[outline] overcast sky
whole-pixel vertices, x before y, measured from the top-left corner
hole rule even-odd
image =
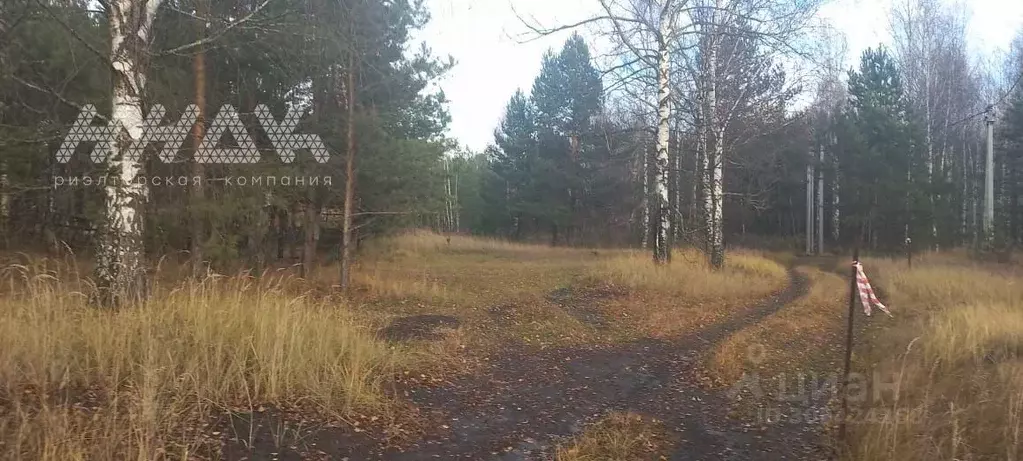
[[[596,0],[426,0],[433,18],[420,37],[438,56],[451,55],[457,62],[456,66],[440,83],[450,101],[451,122],[450,135],[473,150],[481,150],[493,141],[493,132],[511,95],[519,88],[528,91],[539,70],[542,54],[549,48],[559,49],[570,32],[519,44],[528,32],[516,15],[529,17],[546,26],[565,24],[590,16],[599,6]],[[846,67],[853,66],[863,48],[890,42],[887,14],[891,0],[833,0],[821,10],[821,16],[844,34],[848,48]],[[974,52],[984,54],[989,58],[1000,58],[1006,51],[1012,39],[1023,26],[1023,0],[965,0],[970,13],[970,45]]]

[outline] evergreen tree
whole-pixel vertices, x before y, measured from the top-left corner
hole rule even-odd
[[[846,179],[841,188],[847,194],[841,199],[849,211],[845,214],[860,239],[872,247],[900,248],[905,238],[912,235],[922,210],[921,200],[926,198],[915,184],[920,177],[918,155],[921,147],[918,131],[907,119],[907,108],[900,76],[895,62],[883,47],[866,50],[862,55],[859,70],[850,72],[849,79],[850,104],[838,144],[841,148],[839,162]]]

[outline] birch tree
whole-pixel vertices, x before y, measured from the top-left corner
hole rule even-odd
[[[672,228],[671,212],[668,208],[671,173],[669,166],[669,152],[671,112],[671,46],[678,39],[680,6],[685,1],[671,0],[599,0],[604,13],[577,23],[553,28],[545,28],[532,24],[527,24],[536,34],[545,35],[589,24],[601,24],[608,28],[604,33],[615,41],[621,62],[615,69],[629,74],[624,80],[637,79],[642,86],[647,86],[641,74],[653,73],[654,102],[648,103],[656,113],[655,130],[655,148],[650,167],[649,201],[646,219],[650,226],[652,256],[655,263],[662,264],[670,261],[671,250],[668,246]],[[642,95],[643,100],[650,100],[649,95]]]
[[[891,28],[895,44],[895,52],[906,88],[906,94],[912,118],[922,127],[924,145],[916,161],[921,163],[924,177],[917,181],[926,191],[929,210],[922,225],[929,246],[937,248],[939,240],[952,243],[954,239],[941,237],[938,232],[955,233],[956,226],[943,226],[943,221],[954,221],[949,201],[957,189],[950,186],[954,179],[950,175],[951,168],[958,157],[952,153],[959,144],[952,124],[974,108],[975,102],[962,97],[969,94],[968,79],[962,77],[970,71],[969,59],[965,59],[966,35],[965,19],[951,8],[936,0],[903,0],[894,5],[891,12]]]
[[[113,84],[109,122],[115,127],[115,140],[111,144],[106,166],[111,173],[105,191],[105,225],[102,230],[96,265],[96,280],[102,304],[116,306],[141,300],[146,294],[146,273],[143,234],[145,204],[149,193],[147,185],[139,177],[143,172],[142,159],[133,154],[133,141],[143,139],[143,98],[146,93],[146,75],[149,58],[150,30],[162,0],[110,0],[106,4],[110,35],[110,60]]]
[[[266,6],[269,0],[265,0],[251,9],[246,15],[229,22],[223,31],[159,53],[153,53],[151,49],[153,24],[163,0],[110,0],[103,3],[109,25],[109,63],[111,70],[112,91],[109,124],[115,129],[106,163],[108,174],[105,190],[104,223],[101,227],[95,274],[100,301],[103,305],[116,306],[139,301],[146,296],[147,271],[145,258],[144,237],[145,205],[149,197],[149,190],[144,178],[142,153],[148,142],[144,137],[144,107],[148,89],[147,73],[154,54],[166,55],[185,52],[205,44],[229,30],[247,22]]]
[[[692,7],[687,11],[696,32],[687,37],[698,52],[685,66],[693,77],[696,103],[691,105],[700,113],[696,129],[699,137],[698,167],[699,171],[706,252],[712,265],[720,269],[725,263],[724,241],[725,165],[734,161],[734,151],[737,147],[769,132],[765,121],[783,119],[783,107],[795,96],[798,88],[786,79],[785,73],[772,60],[773,56],[786,55],[793,61],[803,58],[799,53],[789,53],[803,37],[809,21],[819,6],[818,2],[791,4],[766,0],[715,0]]]

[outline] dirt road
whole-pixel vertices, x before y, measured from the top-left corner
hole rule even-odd
[[[433,423],[426,437],[412,446],[399,449],[355,448],[350,459],[418,460],[423,459],[489,459],[512,460],[545,459],[555,441],[579,432],[590,422],[610,411],[631,411],[660,419],[675,433],[678,443],[671,459],[688,460],[820,459],[812,428],[772,423],[765,430],[729,420],[727,391],[710,391],[700,384],[695,372],[700,356],[727,335],[764,318],[808,291],[807,279],[790,268],[788,285],[784,289],[723,322],[673,341],[643,340],[616,346],[550,349],[538,352],[512,345],[498,356],[489,358],[490,366],[482,373],[439,387],[413,389],[409,395],[414,403],[426,412]]]

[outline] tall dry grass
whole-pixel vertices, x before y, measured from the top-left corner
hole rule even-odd
[[[637,251],[622,252],[598,265],[594,272],[595,276],[632,289],[651,291],[683,297],[689,300],[696,301],[734,297],[758,297],[778,289],[786,279],[786,271],[781,265],[756,252],[740,251],[729,253],[727,264],[723,270],[715,270],[708,263],[705,256],[694,250],[676,250],[671,264],[661,265],[652,264],[650,253]]]
[[[999,267],[982,265],[946,255],[915,263],[910,271],[902,261],[875,259],[864,262],[868,268],[873,267],[896,318],[894,324],[881,322],[871,326],[870,344],[858,361],[858,368],[868,370],[875,366],[878,371],[867,403],[873,417],[852,426],[847,460],[1018,460],[1023,458],[1023,296],[1023,281]]]
[[[646,251],[554,247],[456,235],[448,236],[417,230],[374,242],[355,271],[356,284],[381,308],[402,314],[443,313],[459,317],[466,340],[480,339],[475,346],[512,339],[526,341],[541,347],[634,339],[639,336],[668,336],[686,333],[720,319],[785,286],[787,280],[785,268],[764,254],[746,251],[731,252],[724,270],[715,270],[708,265],[705,256],[693,250],[676,251],[671,265],[656,266]],[[604,327],[596,329],[579,315],[581,309],[605,319]],[[552,292],[570,293],[569,307],[549,299]]]
[[[547,257],[568,255],[592,250],[560,246],[554,247],[535,244],[514,242],[498,238],[460,235],[444,235],[426,230],[413,230],[371,242],[365,252],[377,257],[384,256],[396,257],[409,256],[427,256],[441,253],[452,254],[483,254],[490,258],[505,256],[509,256],[519,259],[526,257]]]
[[[145,304],[110,312],[87,305],[86,283],[70,274],[37,266],[15,265],[4,268],[0,293],[0,459],[66,460],[81,459],[186,459],[203,444],[202,426],[217,412],[266,406],[299,407],[326,417],[343,418],[360,409],[384,411],[388,405],[381,393],[381,382],[401,359],[397,353],[375,339],[365,323],[342,305],[287,294],[287,279],[254,279],[247,277],[216,277],[171,288],[157,287],[154,298]]]
[[[590,278],[626,289],[630,296],[615,304],[616,315],[637,322],[639,330],[660,337],[673,336],[686,333],[736,314],[736,310],[747,307],[757,300],[783,288],[787,283],[786,270],[782,265],[757,252],[743,251],[730,252],[724,269],[716,270],[707,263],[705,256],[694,250],[675,251],[671,264],[654,265],[648,252],[622,251],[596,264],[589,272]]]
[[[557,446],[554,455],[555,461],[631,461],[667,459],[668,451],[672,443],[662,422],[633,413],[623,412],[611,412],[585,429],[581,434]]]
[[[608,332],[599,332],[554,301],[550,295],[558,290],[585,289],[587,271],[597,262],[617,252],[613,250],[598,250],[517,243],[497,239],[456,235],[447,236],[426,231],[414,231],[376,240],[365,247],[353,277],[359,298],[368,309],[394,316],[412,316],[420,314],[441,314],[456,317],[461,325],[450,338],[458,341],[446,354],[429,354],[437,358],[449,355],[460,363],[468,351],[492,350],[496,353],[505,348],[509,341],[526,343],[539,348],[608,341]],[[587,307],[598,308],[594,303],[587,303]],[[572,296],[582,295],[574,291]]]
[[[847,289],[846,281],[834,274],[823,272],[815,268],[801,267],[800,271],[806,276],[811,285],[810,291],[762,321],[737,331],[716,345],[708,358],[707,365],[718,384],[731,385],[737,382],[744,373],[755,373],[763,377],[800,371],[809,372],[811,367],[834,365],[837,349],[833,346],[841,343],[846,311]],[[825,361],[830,359],[832,363],[809,363],[817,359]],[[807,351],[819,351],[808,355]],[[835,371],[833,369],[812,371]]]

